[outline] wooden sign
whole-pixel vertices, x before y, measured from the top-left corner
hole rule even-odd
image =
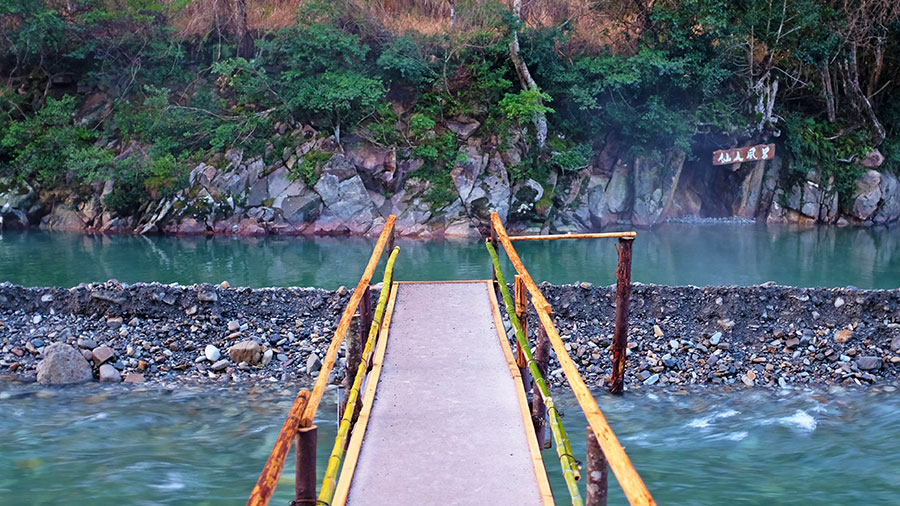
[[[759,145],[727,150],[722,150],[714,151],[713,156],[713,165],[727,165],[731,164],[751,161],[766,160],[773,159],[775,152],[775,144],[768,144],[766,145]]]

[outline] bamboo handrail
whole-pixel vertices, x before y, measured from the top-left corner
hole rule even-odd
[[[399,247],[395,247],[389,257],[385,270],[382,287],[360,362],[347,401],[324,476],[317,504],[330,505],[333,499],[340,465],[346,447],[346,443],[362,384],[367,372],[380,328],[392,281],[393,268],[395,260],[399,251]]]
[[[498,282],[510,322],[515,331],[516,338],[530,372],[547,409],[550,419],[551,430],[556,444],[556,449],[560,462],[565,480],[574,506],[583,506],[583,502],[576,483],[579,478],[578,471],[578,464],[574,457],[569,439],[563,426],[560,414],[550,394],[546,381],[537,365],[520,322],[514,310],[513,303],[503,277],[498,255],[490,241],[486,241],[486,246],[491,257]]]
[[[525,241],[548,240],[571,239],[590,239],[617,238],[632,239],[636,237],[636,232],[630,231],[626,232],[589,233],[558,234],[548,235],[507,236],[510,241]]]
[[[516,252],[497,213],[493,212],[491,216],[492,225],[511,262],[532,296],[532,303],[545,330],[566,378],[584,413],[588,422],[609,462],[610,467],[620,484],[631,506],[648,506],[656,504],[649,492],[602,413],[577,369],[568,352],[550,317],[551,307],[539,290]]]
[[[391,236],[396,218],[396,215],[390,215],[387,220],[376,244],[362,277],[353,293],[343,314],[327,351],[305,411],[301,419],[301,426],[307,427],[312,424],[340,347],[349,328],[351,321],[365,290],[365,287],[369,285],[385,246]]]
[[[284,466],[285,460],[300,426],[301,416],[307,407],[311,392],[302,389],[298,394],[284,423],[273,448],[256,484],[253,489],[247,504],[249,506],[264,506],[268,505]]]

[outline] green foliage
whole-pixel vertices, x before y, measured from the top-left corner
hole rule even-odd
[[[403,81],[416,88],[423,89],[432,83],[440,76],[434,66],[428,63],[426,53],[422,52],[430,45],[423,44],[412,34],[407,34],[396,38],[386,44],[377,60],[378,67],[383,70],[387,79],[391,81]]]
[[[856,189],[856,182],[863,172],[859,162],[871,149],[866,140],[866,132],[858,130],[841,135],[836,132],[837,126],[808,117],[792,116],[787,119],[788,136],[786,142],[793,159],[791,166],[796,179],[805,178],[808,172],[815,171],[823,182],[833,181],[831,187],[838,194],[842,204],[846,204]]]
[[[294,180],[301,179],[308,187],[312,187],[318,182],[320,175],[319,173],[321,169],[331,158],[333,154],[317,150],[313,150],[304,155],[301,162],[293,167],[289,173],[289,179]]]
[[[500,111],[508,118],[516,121],[523,125],[533,120],[539,114],[545,114],[554,112],[552,108],[548,107],[543,103],[553,101],[549,94],[533,90],[523,90],[514,94],[510,93],[506,93],[504,97],[499,103]]]
[[[34,114],[19,121],[11,121],[0,134],[0,159],[5,159],[7,163],[3,163],[5,175],[13,176],[20,180],[29,179],[44,184],[57,183],[68,170],[73,170],[77,176],[96,174],[102,167],[111,162],[112,158],[110,151],[95,146],[96,133],[73,122],[76,98],[72,96],[66,96],[59,100],[48,98],[45,106]]]

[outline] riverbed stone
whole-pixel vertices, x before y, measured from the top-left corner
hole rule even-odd
[[[135,384],[139,384],[144,382],[146,377],[141,373],[127,373],[124,378],[124,383]]]
[[[306,362],[306,370],[307,374],[312,375],[321,369],[322,364],[320,358],[315,354],[311,354],[308,358]]]
[[[114,356],[114,351],[109,347],[104,345],[96,348],[92,350],[92,357],[95,365],[100,365],[104,363],[110,359]]]
[[[210,368],[214,371],[218,372],[223,370],[227,368],[229,364],[229,360],[223,359],[212,364]]]
[[[900,336],[898,336],[893,338],[890,345],[891,351],[895,352],[900,351]]]
[[[117,369],[113,365],[109,364],[102,364],[99,369],[99,380],[102,382],[118,382],[122,381],[121,375]]]
[[[37,381],[42,384],[50,385],[84,383],[92,380],[91,366],[75,348],[63,343],[54,343],[46,348],[43,355],[43,360],[37,364]]]
[[[214,345],[208,343],[204,350],[204,357],[211,362],[215,362],[220,359],[221,354],[220,350]]]
[[[255,340],[244,340],[230,347],[228,351],[231,360],[238,363],[245,362],[251,365],[254,365],[260,361],[261,355],[261,347]]]
[[[862,370],[877,370],[881,369],[882,365],[882,360],[880,357],[870,356],[864,356],[857,359],[857,366]]]

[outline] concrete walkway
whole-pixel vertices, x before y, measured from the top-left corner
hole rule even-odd
[[[546,475],[542,465],[536,471],[535,450],[527,438],[533,436],[523,421],[522,402],[496,328],[487,282],[437,283],[399,284],[384,360],[369,418],[350,486],[348,500],[349,505],[542,505],[547,500]]]

